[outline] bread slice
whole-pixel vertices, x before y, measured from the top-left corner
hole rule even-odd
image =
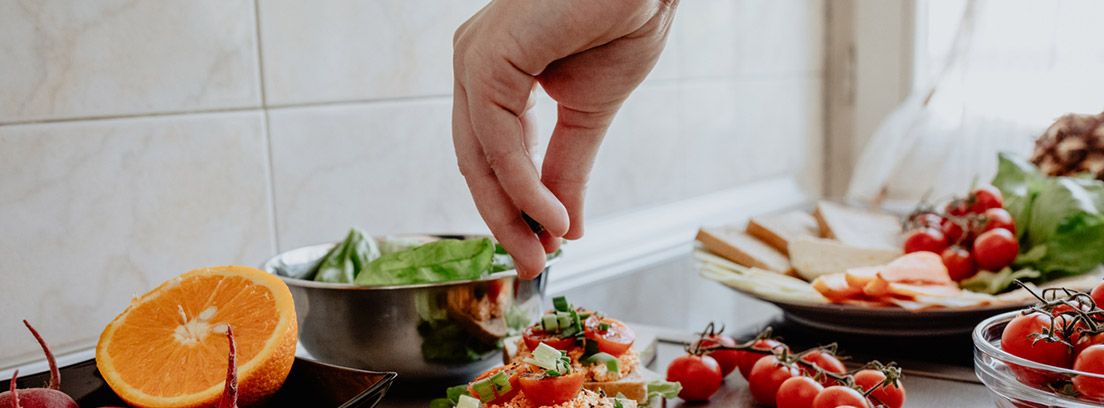
[[[750,218],[746,229],[747,233],[771,246],[784,254],[788,254],[788,243],[802,237],[819,237],[820,232],[817,220],[811,214],[801,211],[790,211],[792,212]]]
[[[584,388],[598,392],[604,391],[606,395],[614,396],[621,394],[625,397],[642,403],[647,401],[647,383],[656,378],[646,378],[643,372],[648,370],[639,367],[626,377],[610,382],[589,382],[584,384]]]
[[[880,265],[888,263],[902,255],[902,251],[898,249],[860,247],[829,239],[804,237],[791,242],[789,248],[790,260],[798,276],[810,282],[820,276],[835,273],[844,273],[850,268]]]
[[[704,248],[722,257],[744,266],[758,268],[788,274],[792,271],[790,261],[782,252],[737,228],[733,227],[700,228],[696,238]]]
[[[858,247],[873,248],[896,249],[901,248],[901,226],[899,220],[894,216],[887,214],[874,212],[826,201],[820,201],[814,213],[822,237],[835,239],[845,244]]]

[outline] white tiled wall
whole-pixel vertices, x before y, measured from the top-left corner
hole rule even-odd
[[[131,298],[167,278],[198,266],[231,263],[257,264],[277,250],[339,238],[351,224],[381,233],[412,231],[476,231],[484,228],[456,169],[450,141],[450,39],[455,27],[484,3],[476,0],[295,1],[289,0],[177,0],[152,3],[120,1],[0,0],[0,273],[5,294],[0,297],[0,366],[37,359],[37,347],[18,322],[30,318],[61,352],[92,346],[101,329]],[[629,100],[611,128],[595,168],[587,205],[591,220],[736,186],[769,176],[795,174],[816,194],[821,176],[824,0],[683,0],[667,50],[652,75]],[[546,98],[537,107],[542,129],[551,129],[555,109]]]

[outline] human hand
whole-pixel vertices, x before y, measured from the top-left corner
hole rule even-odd
[[[618,109],[654,66],[664,46],[678,0],[629,0],[607,1],[579,0],[494,0],[458,28],[454,37],[454,74],[453,139],[459,166],[481,215],[497,239],[513,257],[520,277],[533,279],[544,269],[545,255],[559,248],[560,238],[577,239],[583,235],[583,202],[588,175],[603,137]],[[532,92],[539,83],[558,104],[557,121],[539,173],[532,156],[537,131],[530,110],[534,103]],[[533,232],[523,218],[523,212],[542,226],[541,231]]]

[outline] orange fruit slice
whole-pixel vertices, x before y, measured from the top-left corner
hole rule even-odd
[[[228,344],[225,333],[227,324],[232,328],[237,346],[239,401],[244,405],[258,402],[276,392],[285,380],[294,361],[297,333],[296,315],[290,291],[280,279],[257,269],[241,266],[220,266],[193,270],[170,280],[135,300],[107,326],[101,335],[96,350],[97,367],[110,387],[128,404],[141,407],[212,407],[223,392],[227,369]]]

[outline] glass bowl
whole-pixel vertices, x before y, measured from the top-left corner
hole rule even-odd
[[[1076,397],[1071,381],[1075,378],[1081,377],[1081,381],[1096,380],[1104,387],[1104,375],[1084,372],[1037,363],[1009,354],[1001,349],[1001,335],[1006,325],[1021,312],[1013,311],[994,316],[983,321],[974,329],[973,334],[975,371],[977,376],[990,391],[998,407],[1060,407],[1064,408],[1101,407],[1104,401],[1092,401]]]

